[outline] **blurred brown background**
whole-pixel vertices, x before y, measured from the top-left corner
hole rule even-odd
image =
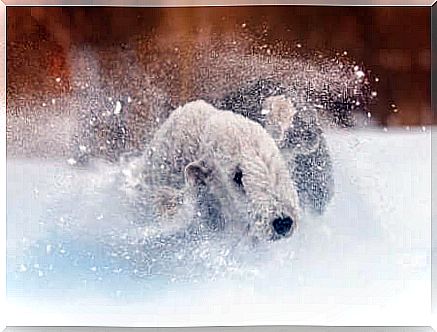
[[[371,107],[375,118],[381,125],[427,125],[432,123],[430,100],[430,7],[344,7],[302,6],[260,6],[254,7],[142,8],[86,7],[7,7],[7,61],[8,99],[31,95],[37,98],[47,92],[57,95],[68,90],[69,78],[74,69],[69,66],[67,53],[72,45],[91,44],[97,47],[110,44],[132,41],[136,36],[159,35],[158,42],[164,45],[181,34],[193,38],[201,38],[213,33],[225,36],[232,33],[236,26],[244,24],[260,28],[252,30],[255,35],[264,26],[268,27],[267,38],[301,43],[303,47],[328,52],[347,52],[350,57],[370,69],[379,79],[377,86],[378,102]],[[40,84],[48,77],[62,77],[62,84],[56,84],[55,80],[48,86]]]

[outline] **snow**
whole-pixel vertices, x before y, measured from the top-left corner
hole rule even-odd
[[[135,326],[320,324],[329,325],[426,325],[430,308],[431,133],[412,127],[409,131],[391,129],[386,132],[379,129],[332,131],[326,135],[334,160],[336,187],[334,199],[323,216],[306,215],[295,234],[289,239],[251,247],[230,237],[216,236],[196,238],[191,242],[168,238],[153,238],[154,232],[147,232],[138,217],[125,201],[117,182],[120,165],[97,162],[86,168],[71,166],[63,160],[7,159],[7,263],[8,325],[96,325]],[[135,240],[151,236],[151,241],[139,246]]]
[[[122,107],[120,101],[117,101],[116,104],[115,111],[114,109],[114,114],[120,114]]]

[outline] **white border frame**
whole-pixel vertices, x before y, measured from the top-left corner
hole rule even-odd
[[[96,6],[143,7],[191,7],[228,6],[252,6],[275,5],[301,5],[324,6],[431,6],[437,1],[433,0],[361,0],[356,2],[353,0],[343,0],[331,1],[321,0],[317,1],[311,0],[289,1],[285,0],[240,0],[236,1],[230,0],[209,0],[205,1],[201,0],[132,0],[125,1],[121,0],[95,0],[91,1],[81,0],[30,0],[26,1],[16,0],[0,0],[6,6]]]
[[[0,291],[0,331],[6,327],[7,319],[6,284],[6,7],[11,6],[117,6],[128,7],[178,7],[211,6],[251,6],[274,5],[303,5],[326,6],[422,6],[429,7],[435,4],[435,0],[360,0],[358,4],[352,0],[344,0],[332,2],[319,0],[320,1],[302,0],[298,1],[276,0],[261,0],[263,1],[240,0],[236,2],[232,0],[210,0],[206,1],[198,0],[149,0],[145,1],[99,0],[90,1],[82,0],[31,0],[27,1],[5,0],[0,0],[0,48],[1,54],[0,69],[1,73],[0,78],[0,166],[1,173],[0,178]],[[432,317],[430,317],[429,326],[437,326],[437,313],[433,313]],[[257,327],[251,326],[247,328],[255,328]],[[41,327],[41,331],[46,329]]]
[[[0,181],[0,245],[0,307],[2,312],[5,312],[6,304],[6,5],[2,2],[0,5],[0,14],[2,18],[0,22],[0,50],[1,54],[0,69],[1,73],[0,80],[0,154],[0,168],[1,170]],[[6,315],[0,315],[0,329],[6,326]]]

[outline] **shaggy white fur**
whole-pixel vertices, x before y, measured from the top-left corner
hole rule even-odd
[[[143,155],[130,163],[127,179],[128,186],[133,189],[134,199],[145,202],[145,210],[153,214],[153,219],[161,223],[166,230],[170,224],[177,228],[186,226],[187,222],[197,216],[215,228],[239,228],[253,238],[264,240],[275,239],[290,235],[300,216],[297,192],[287,166],[274,140],[261,125],[240,115],[226,111],[221,111],[199,99],[176,109],[158,130]]]

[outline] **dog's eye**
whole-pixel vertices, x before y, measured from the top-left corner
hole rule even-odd
[[[242,170],[239,168],[237,168],[235,173],[234,176],[233,180],[239,187],[243,187],[243,181],[242,183],[243,174]]]

